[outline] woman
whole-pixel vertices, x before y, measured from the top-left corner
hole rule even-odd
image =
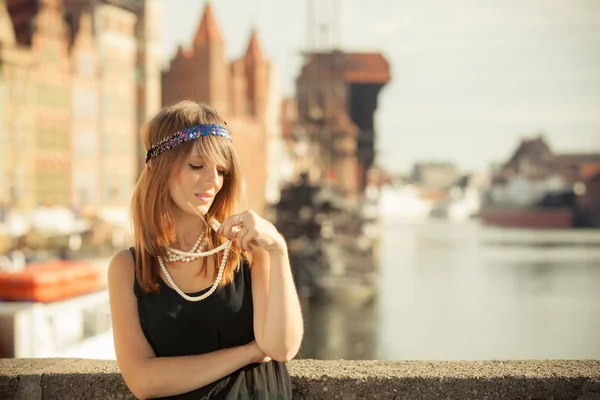
[[[285,363],[295,356],[302,340],[303,326],[301,311],[290,268],[285,241],[272,224],[253,211],[235,212],[240,182],[238,163],[226,123],[209,107],[186,101],[164,109],[142,128],[143,145],[148,150],[145,167],[138,181],[132,200],[135,247],[115,254],[109,266],[108,280],[116,356],[124,381],[137,398],[226,399],[291,399],[291,382]]]

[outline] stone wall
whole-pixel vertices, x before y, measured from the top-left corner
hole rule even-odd
[[[338,361],[294,360],[289,364],[295,399],[303,400],[336,399],[350,400],[359,399],[401,399],[406,400],[421,399],[494,400],[498,399],[515,400],[519,399],[542,400],[600,400],[600,361],[496,361],[474,362],[416,362]],[[0,399],[31,400],[45,399],[78,400],[108,400],[133,398],[122,380],[116,362],[78,359],[0,359]]]

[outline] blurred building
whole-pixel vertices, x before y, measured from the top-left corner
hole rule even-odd
[[[2,43],[12,55],[29,58],[27,65],[20,69],[18,77],[7,71],[11,78],[14,96],[10,98],[10,108],[17,107],[21,110],[11,113],[7,133],[12,139],[12,155],[8,172],[10,203],[26,208],[40,204],[68,204],[70,195],[71,171],[70,127],[71,105],[70,87],[71,83],[68,34],[69,28],[63,17],[64,10],[61,2],[56,0],[32,1],[19,1],[9,0],[0,6],[5,14],[7,5],[14,24],[15,41],[10,40]],[[2,68],[15,71],[13,58],[2,59]],[[10,21],[7,30],[13,25]]]
[[[161,85],[161,78],[163,63],[162,37],[161,36],[162,28],[163,0],[138,0],[138,3],[143,3],[143,7],[139,8],[136,28],[137,48],[136,84],[137,88],[137,133],[143,123],[159,111],[162,106]],[[140,172],[144,167],[146,155],[140,140],[137,140],[138,146],[138,168]]]
[[[583,179],[585,191],[578,197],[578,205],[581,210],[587,217],[581,225],[588,226],[600,227],[600,165],[594,170],[590,168],[586,173]]]
[[[246,52],[242,58],[230,61],[225,58],[225,43],[211,5],[207,1],[201,21],[195,34],[191,48],[180,47],[162,78],[162,101],[165,106],[187,99],[210,105],[217,110],[226,121],[232,132],[234,145],[238,153],[241,165],[247,207],[263,212],[267,202],[267,187],[271,186],[270,193],[278,191],[272,189],[277,178],[267,172],[271,168],[278,168],[273,157],[276,155],[271,144],[280,136],[280,93],[276,84],[276,73],[264,55],[256,30],[252,30]]]
[[[35,142],[33,135],[34,108],[30,107],[34,99],[29,82],[29,70],[32,63],[32,52],[27,48],[17,43],[17,39],[10,16],[7,10],[5,0],[0,0],[0,79],[1,83],[0,112],[0,203],[13,204],[24,206],[32,204],[33,196],[26,196],[33,193],[33,176],[34,166],[32,162]]]
[[[4,150],[0,150],[0,222],[4,222],[4,210],[2,209],[8,201],[8,188],[6,172],[7,162],[7,155]],[[5,112],[7,97],[3,76],[0,73],[0,143],[5,143],[8,139],[5,135]],[[6,146],[5,144],[2,149]]]
[[[600,154],[555,154],[542,134],[533,138],[525,138],[519,144],[510,159],[493,172],[491,183],[486,206],[482,209],[481,218],[488,223],[508,226],[545,227],[559,228],[600,226]]]
[[[135,33],[135,25],[137,17],[133,12],[107,3],[99,3],[94,8],[93,14],[96,30],[96,47],[100,62],[99,86],[101,95],[100,108],[100,167],[102,171],[100,185],[101,205],[115,206],[128,204],[132,189],[138,175],[137,166],[137,119],[136,106],[137,94],[135,76],[137,53]]]
[[[449,190],[462,177],[455,164],[447,162],[424,162],[422,163],[416,163],[413,168],[411,174],[411,180],[423,189],[427,191],[432,191],[443,192]]]
[[[71,124],[73,157],[72,180],[72,204],[77,208],[85,208],[93,205],[97,206],[101,203],[100,180],[101,174],[100,139],[101,125],[99,120],[100,116],[100,84],[98,79],[99,71],[99,63],[97,53],[95,49],[95,40],[92,25],[92,17],[89,12],[81,15],[78,25],[78,30],[72,46],[72,117]]]
[[[159,40],[161,0],[135,0],[0,0],[0,22],[1,67],[6,89],[4,125],[8,144],[2,158],[7,177],[1,184],[6,185],[8,201],[12,206],[28,208],[39,205],[54,204],[79,209],[95,210],[103,206],[127,207],[139,171],[141,154],[138,137],[139,125],[150,115],[160,109],[160,67],[161,61]]]
[[[548,193],[574,190],[577,185],[584,182],[600,168],[600,154],[555,154],[542,134],[533,138],[525,138],[518,145],[512,156],[499,168],[493,173],[491,192],[492,198],[496,203],[528,205],[539,201]]]
[[[288,116],[296,119],[290,124],[293,147],[292,151],[297,157],[296,169],[305,168],[313,181],[328,182],[342,191],[349,200],[357,200],[366,187],[368,172],[373,165],[375,157],[375,146],[374,113],[377,107],[377,100],[380,91],[390,79],[389,66],[387,61],[380,53],[347,53],[339,51],[311,52],[306,55],[306,61],[296,81],[297,89],[297,114],[286,109]]]

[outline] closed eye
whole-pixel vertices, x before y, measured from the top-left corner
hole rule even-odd
[[[203,168],[205,166],[203,165],[194,165],[190,163],[189,162],[189,167],[193,170],[199,170]],[[222,176],[226,174],[226,171],[222,169],[218,169],[218,174]]]

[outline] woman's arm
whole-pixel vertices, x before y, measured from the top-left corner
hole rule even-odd
[[[254,307],[254,327],[257,344],[269,357],[281,362],[286,362],[292,359],[298,352],[301,344],[303,333],[303,322],[301,309],[292,274],[285,242],[281,238],[281,243],[268,251],[256,247],[252,252],[253,262],[251,270]]]
[[[249,210],[239,214],[232,215],[222,223],[217,233],[235,241],[241,249],[251,251],[252,257],[251,271],[254,319],[254,332],[257,344],[265,354],[276,361],[287,362],[297,354],[301,344],[303,333],[303,323],[301,309],[292,274],[285,241],[273,224],[259,216],[256,212]]]
[[[207,385],[251,363],[268,361],[255,342],[243,346],[216,351],[208,354],[177,357],[157,357],[148,343],[141,329],[137,307],[137,300],[133,291],[133,287],[135,278],[133,260],[128,250],[120,251],[111,261],[108,270],[108,282],[115,349],[118,363],[125,382],[133,394],[140,399],[168,396],[188,392]]]

